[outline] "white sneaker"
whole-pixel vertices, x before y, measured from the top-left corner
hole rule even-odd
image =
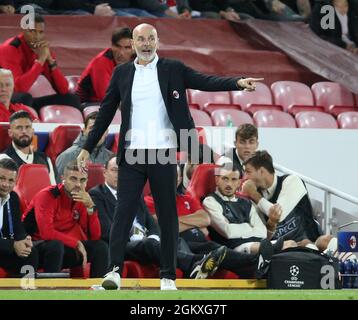
[[[106,290],[120,290],[120,275],[117,271],[119,270],[119,267],[114,267],[112,271],[108,272],[105,276],[102,282],[102,287]]]
[[[177,288],[174,280],[163,278],[160,281],[160,289],[163,290],[177,290]]]

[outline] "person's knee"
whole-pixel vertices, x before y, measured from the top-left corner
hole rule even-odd
[[[47,241],[46,245],[45,243],[46,249],[46,254],[54,254],[62,256],[64,253],[64,245],[61,241],[57,240],[49,240],[51,241]]]
[[[292,240],[288,240],[284,241],[284,242],[282,250],[289,248],[293,248],[298,246],[297,245],[296,241]]]
[[[109,250],[108,245],[105,241],[102,240],[98,240],[94,242],[94,247],[96,254],[107,255]]]

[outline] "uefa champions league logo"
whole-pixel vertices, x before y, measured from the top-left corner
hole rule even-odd
[[[352,235],[349,240],[349,245],[351,249],[355,249],[357,244],[356,237],[353,235]]]
[[[299,267],[295,265],[293,265],[289,268],[291,269],[289,270],[291,275],[293,276],[291,277],[297,277],[299,273]]]

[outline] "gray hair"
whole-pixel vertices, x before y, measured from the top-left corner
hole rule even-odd
[[[0,68],[0,77],[1,75],[6,76],[11,76],[13,83],[14,81],[12,71],[8,69]]]

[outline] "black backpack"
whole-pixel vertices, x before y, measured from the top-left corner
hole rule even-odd
[[[271,260],[267,268],[267,288],[274,289],[341,289],[341,280],[339,274],[339,264],[337,259],[315,250],[303,247],[298,247],[296,248],[290,248],[272,256]]]

